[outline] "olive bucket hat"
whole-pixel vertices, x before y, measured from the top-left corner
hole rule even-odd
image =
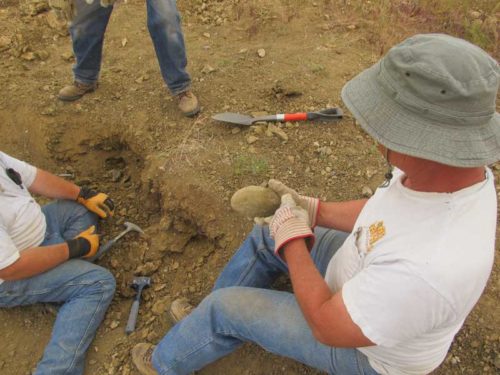
[[[395,46],[377,63],[348,82],[342,90],[342,99],[364,130],[385,147],[401,153],[459,167],[474,167],[488,165],[500,159],[500,115],[495,111],[500,75],[499,64],[483,50],[464,40],[442,34],[421,34],[414,36]]]

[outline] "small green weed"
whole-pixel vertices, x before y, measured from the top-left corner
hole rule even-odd
[[[474,22],[470,22],[466,20],[465,25],[465,38],[472,42],[472,43],[476,44],[484,49],[488,49],[491,45],[492,42],[486,33],[482,29],[481,24]]]
[[[239,155],[233,162],[233,167],[235,175],[262,175],[268,173],[269,167],[267,161],[252,155]]]
[[[325,77],[329,74],[328,73],[324,65],[319,64],[311,62],[308,66],[311,72],[316,75],[320,76]]]

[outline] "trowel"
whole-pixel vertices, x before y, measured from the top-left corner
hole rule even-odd
[[[223,122],[240,125],[249,126],[257,122],[277,122],[300,121],[323,120],[321,121],[341,120],[344,114],[340,108],[328,108],[314,112],[306,112],[260,116],[253,117],[251,116],[235,113],[225,112],[227,113],[220,113],[212,116],[212,119]]]

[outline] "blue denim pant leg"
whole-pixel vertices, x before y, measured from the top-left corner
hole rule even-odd
[[[105,32],[113,7],[102,7],[99,0],[95,0],[92,4],[87,4],[85,0],[75,0],[75,4],[77,13],[70,26],[70,33],[73,44],[73,50],[76,58],[76,62],[73,67],[73,71],[75,80],[87,84],[93,83],[98,80],[101,65],[103,44]]]
[[[366,357],[355,349],[332,348],[320,343],[313,337],[311,330],[307,324],[293,294],[267,289],[278,276],[287,270],[286,264],[273,254],[274,242],[269,236],[268,228],[256,226],[222,272],[216,283],[214,290],[190,315],[172,328],[159,344],[153,354],[153,365],[161,375],[174,374],[188,374],[232,352],[244,342],[251,341],[271,352],[294,359],[310,366],[329,373],[342,375],[357,374],[371,375],[376,373],[370,366]],[[348,234],[320,228],[316,228],[316,243],[311,254],[320,272],[324,275],[329,261]]]
[[[46,231],[45,238],[41,246],[51,245],[61,243],[74,238],[80,233],[93,225],[98,226],[98,216],[90,211],[80,204],[74,201],[66,200],[57,200],[42,207],[42,211],[45,216],[47,226]]]
[[[74,259],[64,263],[49,271],[31,278],[15,281],[4,281],[0,286],[0,307],[10,307],[28,305],[39,303],[62,303],[56,318],[50,341],[46,347],[42,359],[38,365],[35,374],[40,375],[78,375],[83,374],[85,353],[94,337],[97,330],[113,297],[115,289],[115,281],[111,273],[105,269],[89,262]]]
[[[231,286],[248,286],[262,288],[270,288],[273,282],[283,273],[288,273],[288,268],[285,262],[274,254],[274,241],[269,234],[269,227],[256,225],[238,250],[223,270],[215,283],[214,290],[220,288]],[[316,241],[311,253],[314,262],[321,275],[325,275],[328,264],[330,260],[343,243],[347,237],[347,233],[331,230],[320,227],[315,227],[315,233]]]
[[[61,303],[51,336],[41,361],[37,366],[36,375],[83,374],[85,353],[95,335],[97,329],[114,295],[115,281],[111,273],[103,268],[85,261],[74,259],[62,264],[51,270],[31,278],[14,281],[4,281],[0,286],[0,307],[10,307],[28,305],[39,303]],[[97,216],[76,202],[63,200],[50,203],[42,208],[47,224],[46,236],[42,246],[57,244],[74,237],[80,232],[97,223]]]
[[[181,18],[176,6],[176,0],[147,0],[147,22],[150,35],[154,45],[162,76],[172,94],[175,95],[187,90],[191,84],[191,80],[189,75],[186,70],[187,62],[184,40],[181,25]]]

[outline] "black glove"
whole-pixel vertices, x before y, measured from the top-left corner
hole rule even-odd
[[[99,236],[95,232],[95,226],[93,225],[86,230],[82,232],[75,238],[67,241],[68,246],[69,250],[69,259],[85,257],[86,258],[91,257],[96,254],[99,247]]]

